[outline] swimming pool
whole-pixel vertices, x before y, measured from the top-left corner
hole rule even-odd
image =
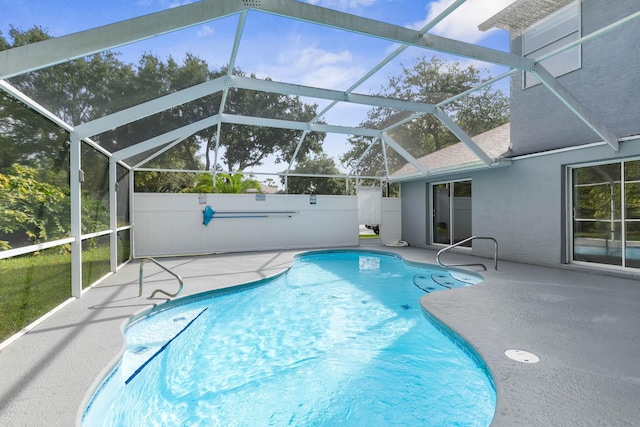
[[[429,292],[472,285],[481,279],[471,274],[457,273],[406,262],[396,255],[367,251],[322,251],[299,255],[286,273],[272,279],[173,301],[133,320],[126,329],[126,349],[118,364],[98,387],[83,414],[83,425],[274,426],[468,425],[485,426],[491,422],[495,408],[496,392],[486,367],[466,344],[449,336],[421,309],[419,298]]]

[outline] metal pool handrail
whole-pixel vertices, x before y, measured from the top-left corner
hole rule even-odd
[[[179,288],[177,292],[173,294],[167,292],[160,289],[154,290],[149,298],[153,298],[157,293],[161,293],[171,298],[175,297],[181,294],[184,284],[183,280],[180,275],[179,275],[163,265],[153,258],[144,258],[140,264],[139,273],[139,296],[142,296],[143,284],[143,275],[144,277],[143,268],[144,264],[147,260],[151,261],[164,270],[175,277],[179,282]]]
[[[498,271],[498,243],[496,239],[492,237],[472,236],[461,241],[451,245],[439,251],[436,255],[436,261],[439,265],[444,267],[453,266],[481,266],[485,270],[487,270],[486,266],[480,263],[462,264],[454,264],[446,265],[441,262],[439,258],[441,254],[453,248],[472,240],[479,239],[492,240],[494,243],[494,269]]]

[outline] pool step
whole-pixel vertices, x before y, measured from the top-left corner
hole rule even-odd
[[[185,326],[176,334],[163,345],[152,355],[133,372],[125,381],[125,385],[127,385],[149,364],[153,359],[164,351],[169,345],[173,341],[196,321],[209,307],[206,307],[201,311]],[[138,352],[136,354],[143,354],[150,348],[145,346],[139,346],[133,350]],[[174,319],[174,321],[181,320],[185,320],[183,319]]]
[[[450,289],[456,287],[460,287],[467,286],[472,283],[462,280],[458,280],[454,278],[447,272],[439,272],[428,275],[417,274],[413,278],[413,282],[415,286],[428,293],[435,291]]]
[[[442,285],[434,280],[432,277],[425,275],[418,274],[413,277],[413,281],[414,285],[425,292],[429,293],[435,291],[447,289],[447,287]]]
[[[461,282],[457,281],[451,277],[450,273],[439,272],[437,273],[432,273],[431,278],[434,282],[443,287],[449,289],[456,286],[459,286]]]

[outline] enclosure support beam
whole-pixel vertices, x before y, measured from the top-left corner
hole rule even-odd
[[[289,95],[293,95],[341,102],[345,102],[371,106],[384,107],[397,110],[406,110],[415,112],[432,113],[434,109],[433,105],[421,102],[409,101],[387,98],[379,96],[359,94],[354,93],[288,83],[278,82],[240,76],[232,76],[231,79],[234,87],[251,90]]]
[[[369,152],[376,143],[379,142],[382,144],[380,138],[377,138],[372,140],[364,151],[361,155],[357,160],[351,170],[347,175],[348,177],[354,174],[357,168],[364,159]]]
[[[456,124],[445,112],[438,107],[434,115],[468,148],[481,160],[490,167],[493,162],[493,159],[473,141],[469,135]]]
[[[430,34],[421,35],[419,31],[325,8],[306,3],[290,0],[262,0],[256,9],[299,20],[318,24],[338,29],[374,37],[406,45],[433,50],[524,70],[531,70],[534,61],[522,56]]]
[[[349,179],[355,172],[357,168],[372,148],[379,141],[383,147],[385,145],[380,138],[374,138],[369,144],[362,154],[356,162],[351,171],[347,173],[346,178],[346,189],[347,195],[349,192]],[[385,168],[386,166],[386,157],[385,159]],[[357,180],[357,175],[355,175],[355,176]]]
[[[160,113],[169,109],[212,94],[224,89],[228,79],[224,77],[214,79],[137,105],[79,125],[75,127],[75,131],[79,134],[81,138],[93,136],[155,114]]]
[[[422,172],[425,176],[429,176],[429,171],[414,157],[391,137],[387,133],[382,133],[381,138],[393,149],[406,160],[415,167],[418,171]]]
[[[619,143],[617,137],[602,123],[581,103],[563,86],[559,83],[557,79],[540,64],[536,64],[534,68],[533,73],[544,85],[580,119],[605,141],[616,151],[619,151]]]
[[[219,115],[215,115],[175,130],[166,133],[129,147],[118,151],[113,154],[113,158],[116,160],[123,160],[136,155],[140,154],[158,147],[162,145],[167,144],[181,138],[185,138],[199,131],[218,124],[220,119]]]
[[[290,162],[284,174],[288,174],[291,170],[300,150],[303,143],[309,131],[308,130],[304,130],[298,140],[298,142],[295,149]],[[313,123],[313,121],[312,121],[308,123]]]
[[[364,105],[385,107],[401,111],[405,110],[414,112],[433,113],[434,106],[426,103],[389,99],[383,97],[350,93],[339,91],[271,81],[232,75],[228,74],[227,76],[214,79],[177,92],[160,97],[109,115],[76,126],[75,130],[81,138],[90,137],[115,128],[183,104],[212,94],[219,91],[223,91],[221,106],[219,111],[223,112],[229,86],[230,87],[287,95],[294,95]]]
[[[148,162],[166,152],[180,143],[190,136],[184,136],[186,137],[179,138],[172,142],[166,145],[157,151],[153,154],[140,161],[131,167],[133,169],[137,169],[141,167]]]
[[[117,194],[118,190],[117,177],[117,162],[111,158],[109,161],[109,200],[110,222],[110,227],[111,231],[110,238],[110,272],[116,272],[118,263],[118,240],[117,229],[118,225]]]
[[[129,206],[128,206],[130,214],[129,221],[130,226],[129,237],[129,248],[130,259],[135,257],[134,249],[135,247],[134,241],[135,239],[135,217],[134,213],[135,199],[135,170],[131,167],[128,174],[129,183],[128,187],[129,197]]]
[[[356,82],[345,91],[346,96],[350,94],[357,88],[373,76],[402,53],[410,47],[407,45],[401,45],[390,54],[371,69]],[[420,38],[464,3],[467,1],[465,0],[456,0],[447,8],[443,12],[422,28],[419,32]],[[339,101],[334,100],[320,112],[309,122],[311,123],[315,122],[322,117],[337,105]]]
[[[251,126],[260,126],[287,129],[316,132],[334,133],[352,135],[358,135],[372,137],[379,137],[382,132],[378,130],[356,127],[329,125],[314,123],[302,122],[287,120],[264,118],[249,116],[245,116],[222,114],[221,117],[222,123],[230,123]]]
[[[81,140],[75,132],[70,132],[70,166],[69,170],[70,182],[70,208],[71,236],[74,240],[71,244],[71,294],[73,297],[80,298],[82,294],[82,253],[81,200],[81,183],[83,174],[81,170]]]
[[[243,2],[231,0],[221,1],[200,1],[150,14],[68,35],[6,50],[0,52],[0,78],[7,78],[61,63],[125,45],[131,43],[161,35],[232,15],[247,9]]]

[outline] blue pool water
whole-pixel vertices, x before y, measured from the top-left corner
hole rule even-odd
[[[327,251],[299,256],[286,274],[241,288],[236,292],[214,292],[170,303],[132,322],[125,331],[127,346],[121,360],[95,393],[83,415],[84,426],[337,426],[486,426],[490,424],[495,408],[496,393],[486,367],[466,346],[452,338],[422,311],[419,300],[425,293],[470,285],[481,280],[471,274],[449,273],[436,267],[426,268],[405,262],[397,256],[364,251]]]

